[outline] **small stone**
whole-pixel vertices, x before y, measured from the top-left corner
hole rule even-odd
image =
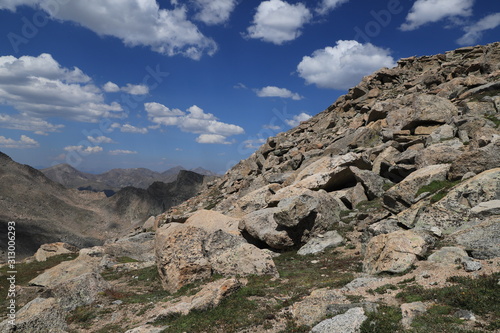
[[[476,320],[476,318],[473,312],[466,310],[459,310],[454,313],[454,316],[458,318],[463,320],[474,321]]]
[[[123,301],[119,300],[116,300],[111,303],[115,305],[119,305],[123,304]]]
[[[480,270],[482,267],[481,263],[477,261],[471,260],[464,260],[462,263],[462,265],[465,271],[468,272],[472,272]]]

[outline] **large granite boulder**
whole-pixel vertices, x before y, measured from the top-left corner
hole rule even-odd
[[[434,239],[430,235],[423,231],[407,230],[402,230],[387,234],[383,234],[373,237],[366,246],[365,257],[363,263],[363,267],[364,271],[370,274],[376,274],[384,272],[393,273],[401,273],[410,269],[415,262],[426,254],[430,246],[434,243]]]
[[[176,223],[170,223],[158,229],[155,241],[155,252],[158,271],[164,288],[169,291],[174,292],[183,286],[192,282],[207,279],[213,274],[234,275],[261,275],[266,274],[277,275],[277,270],[269,254],[248,243],[241,237],[230,234],[221,230],[210,232],[202,228]]]

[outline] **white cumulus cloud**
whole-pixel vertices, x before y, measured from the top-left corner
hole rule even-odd
[[[120,87],[116,84],[110,81],[103,86],[103,91],[111,93],[118,92],[120,91]]]
[[[93,136],[87,136],[87,138],[90,142],[94,144],[111,143],[115,143],[111,138],[103,136],[91,137]]]
[[[209,25],[223,24],[229,20],[231,14],[236,6],[237,2],[236,0],[193,0],[194,5],[198,11],[195,18]]]
[[[373,45],[369,43],[363,44],[353,40],[338,40],[335,47],[328,47],[314,51],[311,56],[305,56],[298,65],[297,69],[299,76],[306,80],[306,84],[314,84],[322,88],[340,89],[345,90],[354,86],[359,83],[363,76],[367,75],[382,67],[392,67],[396,65],[395,61],[390,55],[390,51]]]
[[[255,39],[259,39],[279,45],[285,42],[294,40],[300,36],[302,27],[312,19],[312,15],[308,8],[302,3],[291,4],[285,1],[279,0],[270,0],[261,2],[254,17],[252,25],[247,28],[247,36]]]
[[[225,123],[220,121],[211,113],[205,113],[203,109],[195,105],[191,106],[185,112],[178,109],[171,109],[159,103],[145,103],[145,108],[148,114],[148,119],[155,124],[166,126],[175,126],[185,132],[200,134],[209,134],[212,136],[199,136],[196,142],[203,143],[221,143],[226,143],[225,138],[228,136],[236,135],[244,133],[244,129],[239,126]],[[224,136],[224,141],[218,137],[213,135]]]
[[[262,97],[273,97],[290,98],[294,100],[299,100],[303,99],[303,96],[299,95],[298,93],[294,93],[289,90],[285,88],[281,88],[274,86],[267,86],[257,90],[256,91],[257,96]]]
[[[125,124],[123,125],[119,125],[120,131],[126,133],[147,134],[148,133],[148,129],[146,128],[137,127],[129,124]]]
[[[406,18],[406,22],[401,25],[400,29],[404,31],[409,31],[414,30],[428,23],[434,23],[446,18],[468,17],[472,15],[472,8],[475,0],[416,0]]]
[[[91,147],[91,146],[86,147],[82,145],[77,145],[79,146],[68,146],[63,149],[68,152],[72,152],[73,151],[78,152],[84,155],[86,155],[98,153],[103,151],[103,148],[99,146],[95,146]]]
[[[3,148],[24,149],[35,148],[39,147],[39,143],[35,140],[27,136],[23,135],[21,135],[20,140],[16,140],[2,136],[0,136],[0,147]]]
[[[319,6],[316,10],[318,13],[323,15],[345,3],[349,1],[350,0],[322,0]]]
[[[298,115],[295,116],[291,119],[285,121],[289,126],[294,127],[298,126],[302,121],[306,121],[312,117],[312,116],[306,113],[303,112]]]
[[[172,9],[160,9],[158,2],[154,0],[73,0],[69,1],[23,0],[8,0],[1,3],[0,8],[13,10],[22,5],[27,5],[44,10],[55,20],[69,21],[74,22],[92,31],[101,36],[112,36],[120,39],[126,46],[147,46],[156,52],[170,56],[180,54],[193,59],[200,59],[203,54],[207,53],[211,56],[217,49],[217,45],[212,39],[203,35],[195,24],[187,18],[188,8],[184,5],[177,5]]]
[[[21,113],[23,117],[40,118],[57,117],[86,122],[96,122],[103,117],[123,117],[122,107],[117,103],[106,104],[101,90],[91,83],[91,79],[78,68],[69,69],[63,67],[49,54],[42,54],[38,57],[28,56],[22,56],[18,58],[11,56],[0,56],[0,104],[4,103],[12,106]]]
[[[217,134],[202,134],[196,138],[196,142],[203,144],[231,144],[231,142],[227,141],[225,136]]]
[[[113,150],[108,152],[110,153],[108,154],[113,155],[130,155],[139,153],[137,151],[123,150]]]
[[[487,16],[475,23],[475,24],[464,27],[464,31],[466,32],[462,37],[457,40],[457,43],[461,45],[472,45],[478,42],[482,36],[483,31],[490,30],[497,28],[500,24],[500,13],[495,13]]]
[[[145,95],[149,93],[149,87],[145,85],[136,85],[128,83],[126,86],[120,88],[117,84],[114,83],[109,81],[103,86],[103,90],[106,92],[113,93],[121,91],[133,95]]]
[[[17,130],[30,131],[36,134],[41,135],[47,135],[48,132],[59,132],[65,125],[55,125],[41,119],[27,116],[25,115],[16,115],[0,114],[0,127],[5,128]]]

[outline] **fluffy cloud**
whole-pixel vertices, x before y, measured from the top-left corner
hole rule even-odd
[[[290,98],[294,100],[299,100],[303,99],[303,96],[301,96],[297,93],[294,93],[287,89],[273,86],[267,86],[265,87],[255,91],[258,97],[273,97]]]
[[[64,128],[64,125],[55,125],[48,122],[44,120],[23,115],[16,115],[0,114],[0,127],[5,128],[17,130],[30,131],[35,133],[39,135],[47,135],[48,132],[59,132],[60,129]]]
[[[417,0],[413,5],[409,13],[406,18],[406,22],[399,28],[404,31],[410,31],[418,28],[425,24],[437,22],[443,19],[447,18],[466,17],[472,15],[472,7],[474,3],[474,0]]]
[[[302,121],[306,121],[311,118],[311,115],[309,115],[303,112],[298,115],[295,116],[291,119],[285,121],[289,126],[294,127],[298,126]]]
[[[213,25],[220,24],[227,22],[237,3],[237,0],[193,0],[195,6],[198,10],[198,12],[195,16],[196,19],[201,21],[209,25]]]
[[[104,117],[119,117],[123,115],[121,106],[117,103],[106,104],[100,89],[91,83],[90,78],[77,68],[70,69],[64,68],[48,54],[42,54],[38,57],[26,56],[17,57],[11,56],[0,56],[0,102],[13,106],[25,117],[38,118],[58,117],[85,122],[95,122]]]
[[[17,141],[13,139],[7,138],[3,136],[0,136],[0,146],[1,148],[5,148],[24,149],[35,148],[39,147],[39,143],[35,140],[27,136],[23,135],[21,135],[20,140]]]
[[[365,76],[382,67],[391,67],[395,66],[395,60],[389,55],[390,51],[386,49],[380,48],[369,43],[363,44],[353,40],[339,40],[335,47],[328,47],[314,51],[312,56],[305,56],[299,64],[297,68],[299,75],[306,80],[306,84],[316,84],[318,87],[345,90],[357,84]]]
[[[89,141],[94,144],[111,143],[115,143],[111,138],[103,136],[94,137],[90,136],[87,136],[88,141]]]
[[[20,5],[27,5],[44,10],[54,19],[74,22],[102,36],[112,36],[121,39],[126,46],[147,46],[156,52],[171,56],[179,54],[198,60],[205,53],[212,54],[216,51],[217,47],[215,42],[201,33],[195,24],[188,20],[187,15],[188,8],[184,5],[178,5],[171,10],[160,9],[157,0],[84,0],[58,1],[55,7],[53,1],[37,0],[8,0],[0,5],[0,9],[8,9],[13,10]],[[201,17],[210,17],[211,8],[200,12]]]
[[[339,6],[349,1],[350,0],[322,0],[320,5],[319,6],[316,10],[319,14],[325,14]]]
[[[95,146],[91,147],[92,146],[84,147],[83,145],[80,145],[76,146],[68,146],[64,148],[65,151],[70,152],[75,151],[81,153],[82,155],[86,155],[98,153],[103,151],[103,148],[99,146]]]
[[[103,90],[106,92],[112,93],[122,91],[132,95],[145,95],[149,93],[149,88],[145,85],[136,85],[130,84],[130,83],[125,86],[120,88],[118,85],[112,82],[108,82],[103,86]]]
[[[457,43],[461,45],[472,45],[478,42],[478,41],[482,36],[483,31],[494,29],[500,26],[500,13],[495,13],[487,16],[482,19],[476,23],[472,25],[465,27],[464,30],[466,32],[462,37],[457,40]]]
[[[197,139],[196,137],[196,142],[204,144],[231,144],[231,142],[227,141],[225,136],[216,134],[201,134]]]
[[[110,153],[108,154],[113,155],[128,155],[135,154],[139,153],[137,151],[123,150],[113,150],[108,152]]]
[[[119,92],[121,90],[119,86],[118,85],[114,83],[109,81],[103,86],[103,90],[110,93]]]
[[[253,19],[253,25],[247,28],[247,36],[255,39],[259,39],[279,45],[297,38],[301,35],[301,28],[312,19],[312,14],[303,3],[298,3],[293,5],[281,0],[270,0],[261,2]]]
[[[114,123],[109,127],[112,129],[120,129],[121,132],[127,133],[146,134],[148,133],[148,129],[146,128],[137,127],[129,124],[126,124],[122,125],[118,123]]]
[[[224,139],[228,136],[242,134],[244,133],[244,129],[236,125],[220,122],[213,114],[203,112],[205,111],[194,104],[184,112],[178,109],[171,109],[159,103],[146,103],[145,106],[150,121],[156,124],[166,126],[175,126],[183,131],[191,133],[202,134],[198,137],[197,142],[202,143],[229,143]],[[203,136],[203,134],[210,134],[210,136]]]

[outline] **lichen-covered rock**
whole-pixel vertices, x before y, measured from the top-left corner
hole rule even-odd
[[[411,230],[403,230],[387,234],[383,234],[373,237],[367,245],[365,252],[365,257],[363,263],[363,267],[364,271],[370,274],[376,274],[384,272],[395,273],[401,273],[411,268],[415,262],[426,254],[430,246],[434,243],[434,239],[428,233]]]
[[[277,276],[277,271],[270,255],[252,245],[245,242],[243,238],[220,230],[212,232],[203,229],[188,225],[173,223],[159,228],[155,240],[155,252],[158,271],[164,288],[169,291],[174,292],[183,286],[192,282],[207,279],[214,274],[233,275],[260,275],[267,274]]]
[[[4,333],[45,333],[49,332],[60,333],[66,333],[67,329],[66,318],[67,312],[61,308],[55,298],[51,297],[52,298],[36,298],[27,304],[16,313],[15,326],[12,325],[6,320],[0,323],[0,331]]]

